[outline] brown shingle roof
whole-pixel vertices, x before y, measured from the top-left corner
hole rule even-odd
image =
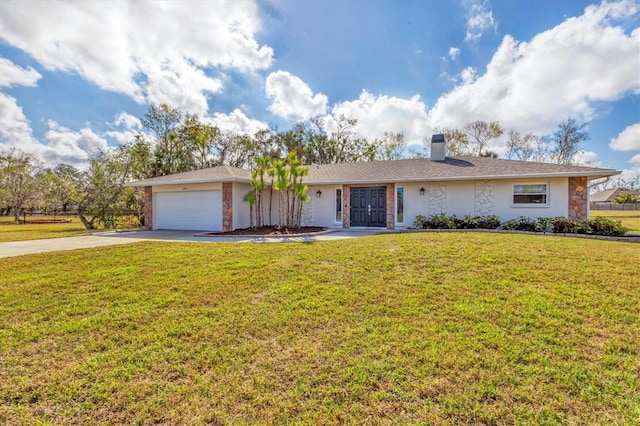
[[[448,157],[442,162],[434,162],[426,158],[389,161],[379,161],[309,166],[310,170],[305,182],[310,184],[331,183],[360,183],[459,180],[492,179],[504,179],[524,177],[581,176],[600,177],[618,174],[616,170],[588,167],[561,165],[548,163],[530,162],[470,156],[463,157]]]
[[[194,183],[223,182],[248,182],[251,177],[250,171],[239,168],[227,166],[217,166],[219,167],[208,168],[170,175],[151,178],[129,183],[128,186],[140,187],[147,186]]]
[[[640,196],[640,191],[636,190],[629,190],[622,188],[615,188],[611,189],[605,190],[590,195],[590,202],[610,202],[619,195],[627,193]]]
[[[584,176],[596,178],[620,174],[616,170],[598,168],[480,157],[467,156],[463,157],[448,157],[442,162],[434,162],[427,158],[386,161],[379,161],[306,166],[311,170],[303,182],[310,184],[377,183],[423,181],[496,179]],[[149,179],[130,183],[129,186],[141,186],[214,182],[249,182],[250,172],[244,169],[223,166]]]

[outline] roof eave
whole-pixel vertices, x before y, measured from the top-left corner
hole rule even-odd
[[[309,185],[335,185],[348,183],[353,184],[400,183],[419,182],[465,181],[474,180],[497,180],[520,179],[536,179],[554,177],[586,177],[590,180],[605,177],[617,175],[622,172],[610,169],[605,169],[601,171],[584,172],[586,171],[578,172],[535,173],[521,174],[471,176],[441,177],[400,178],[378,179],[359,179],[346,182],[342,180],[323,180],[303,181]]]
[[[249,183],[250,180],[246,178],[230,177],[231,178],[209,179],[200,179],[178,180],[173,181],[151,182],[143,180],[144,181],[136,181],[127,183],[123,186],[130,187],[162,186],[174,185],[193,184],[221,183],[226,183],[230,182],[235,183]]]

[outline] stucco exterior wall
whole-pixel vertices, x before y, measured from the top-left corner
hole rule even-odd
[[[233,229],[238,229],[250,227],[250,221],[249,217],[250,212],[249,203],[242,200],[251,188],[249,184],[233,183],[232,185],[233,197],[232,195],[233,209],[232,215],[233,219]]]
[[[551,178],[549,179],[521,179],[505,181],[495,180],[496,194],[496,207],[495,214],[501,217],[502,221],[507,220],[514,219],[520,216],[526,216],[532,218],[566,216],[568,215],[568,178]],[[549,195],[548,205],[544,206],[517,206],[513,205],[513,184],[535,184],[537,183],[547,183],[549,186]]]
[[[495,214],[504,221],[522,216],[534,218],[543,217],[569,216],[571,188],[569,186],[569,178],[487,180],[435,182],[420,182],[387,184],[387,204],[388,226],[399,228],[412,227],[416,216],[421,215],[428,216],[439,213],[454,214],[458,216]],[[310,200],[303,210],[303,225],[339,228],[345,227],[344,223],[349,217],[349,185],[314,185],[309,187]],[[250,184],[229,183],[224,185],[227,189],[231,189],[231,225],[233,229],[250,227],[250,210],[248,202],[242,200],[250,189]],[[547,183],[549,190],[547,205],[537,206],[533,205],[519,206],[513,204],[513,184],[536,184]],[[183,191],[198,191],[223,190],[223,183],[208,183],[206,184],[195,184],[156,186],[152,188],[153,193]],[[396,191],[398,187],[404,188],[404,221],[399,222],[395,216],[397,211]],[[342,189],[342,212],[343,220],[336,220],[336,189]],[[273,191],[272,224],[278,224],[278,191]],[[264,210],[263,223],[269,225],[269,191],[265,191],[263,196]],[[579,209],[588,208],[588,204],[581,198],[578,204],[575,193],[572,201]],[[573,194],[583,181],[574,177]],[[588,210],[579,210],[580,215],[588,215]],[[148,215],[153,216],[152,205]],[[420,194],[420,188],[424,188],[424,195]],[[317,190],[321,190],[321,197],[317,196]],[[379,183],[366,186],[381,186]],[[151,195],[148,187],[146,195]]]
[[[342,220],[335,221],[336,197],[336,189],[343,189],[342,185],[316,185],[309,187],[310,205],[312,212],[312,223],[309,225],[333,228],[342,228]],[[317,197],[317,190],[321,190],[321,196]]]
[[[548,179],[529,179],[447,182],[426,182],[395,184],[404,188],[404,223],[396,223],[396,227],[412,227],[416,216],[420,215],[429,216],[440,213],[455,214],[460,217],[467,215],[483,215],[494,214],[500,217],[503,221],[523,216],[534,218],[545,217],[567,216],[569,203],[568,194],[568,178],[552,178]],[[513,184],[533,184],[546,182],[549,186],[549,201],[547,206],[518,206],[513,204]],[[420,188],[425,188],[424,195],[420,195]]]

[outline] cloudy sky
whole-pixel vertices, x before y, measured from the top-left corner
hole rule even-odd
[[[640,174],[640,0],[598,2],[575,0],[408,0],[402,1],[382,0],[146,1],[50,1],[6,0],[0,3],[0,147],[16,146],[40,156],[49,166],[63,162],[82,167],[96,148],[125,142],[140,129],[139,119],[152,103],[168,103],[230,131],[252,133],[266,126],[286,130],[298,121],[322,115],[327,123],[341,114],[358,119],[357,132],[368,138],[381,137],[385,131],[403,132],[410,143],[419,144],[430,137],[435,127],[460,126],[473,120],[500,121],[504,128],[547,135],[567,116],[588,123],[591,140],[583,146],[582,162],[623,170],[626,178]],[[504,141],[495,141],[490,148],[504,154]]]

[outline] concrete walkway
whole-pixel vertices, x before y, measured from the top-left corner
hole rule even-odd
[[[109,231],[96,233],[89,236],[83,236],[25,241],[8,242],[0,243],[0,258],[17,256],[38,253],[99,247],[153,240],[158,241],[185,242],[213,243],[218,242],[252,242],[256,243],[275,242],[310,242],[334,240],[359,237],[383,233],[396,232],[383,229],[361,229],[357,230],[336,230],[332,232],[308,236],[274,237],[242,237],[220,236],[203,236],[190,231],[144,231],[122,232]]]

